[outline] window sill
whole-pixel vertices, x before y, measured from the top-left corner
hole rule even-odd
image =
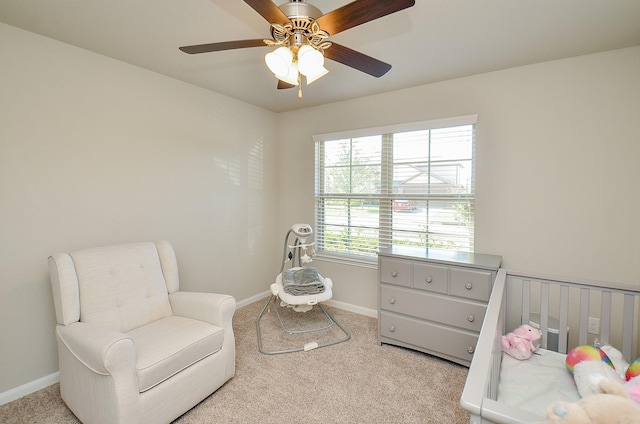
[[[322,254],[316,253],[313,257],[313,261],[319,261],[359,267],[373,269],[378,269],[377,259],[364,259],[341,256],[330,255],[326,254]]]

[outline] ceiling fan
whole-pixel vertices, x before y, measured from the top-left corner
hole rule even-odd
[[[271,39],[251,39],[185,46],[178,48],[185,53],[194,54],[253,47],[269,46],[278,47],[275,51],[267,53],[265,57],[266,64],[278,79],[278,88],[283,89],[301,85],[301,77],[305,76],[308,85],[329,72],[324,66],[324,57],[376,77],[381,77],[391,69],[391,65],[339,44],[328,41],[328,37],[351,28],[413,6],[416,0],[356,0],[331,12],[324,14],[316,7],[301,0],[292,0],[277,7],[271,0],[243,0],[271,24]],[[303,96],[300,88],[298,97]]]

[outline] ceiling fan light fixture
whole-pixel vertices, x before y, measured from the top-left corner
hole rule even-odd
[[[255,39],[219,42],[179,47],[181,51],[190,54],[203,53],[252,47],[270,46],[277,49],[265,55],[265,63],[279,81],[277,89],[285,89],[300,86],[298,97],[302,96],[302,76],[306,77],[307,85],[312,83],[328,73],[324,65],[325,53],[327,58],[375,77],[381,77],[391,69],[391,65],[326,39],[348,29],[405,9],[415,5],[416,0],[353,0],[346,5],[324,14],[319,9],[303,0],[286,0],[286,4],[276,5],[273,0],[243,0],[270,24],[271,32],[271,39]]]
[[[270,70],[277,76],[280,75],[287,75],[289,71],[293,59],[293,55],[290,49],[284,46],[281,46],[274,51],[266,54],[265,57],[265,62]]]
[[[322,53],[310,45],[302,45],[297,54],[300,73],[306,76],[319,74],[324,68],[324,57]]]

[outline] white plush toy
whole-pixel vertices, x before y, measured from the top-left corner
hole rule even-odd
[[[640,424],[640,406],[628,398],[623,388],[619,384],[604,380],[600,385],[596,394],[587,396],[575,403],[563,402],[556,402],[548,407],[546,424]]]
[[[578,363],[574,367],[574,380],[580,396],[583,397],[599,393],[599,387],[601,382],[606,381],[611,381],[623,385],[625,381],[614,369],[612,366],[603,361],[589,360]]]

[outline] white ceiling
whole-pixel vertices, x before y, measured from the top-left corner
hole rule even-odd
[[[331,40],[393,65],[391,71],[379,79],[332,61],[326,61],[329,74],[303,90],[303,99],[297,99],[297,89],[277,90],[275,79],[266,67],[263,58],[270,48],[264,47],[191,55],[180,52],[178,46],[247,39],[269,38],[269,24],[249,6],[240,0],[0,0],[0,21],[236,98],[278,112],[340,101],[455,78],[539,62],[640,45],[640,0],[417,0],[413,7],[337,34]],[[350,0],[311,0],[324,14],[346,4]]]

